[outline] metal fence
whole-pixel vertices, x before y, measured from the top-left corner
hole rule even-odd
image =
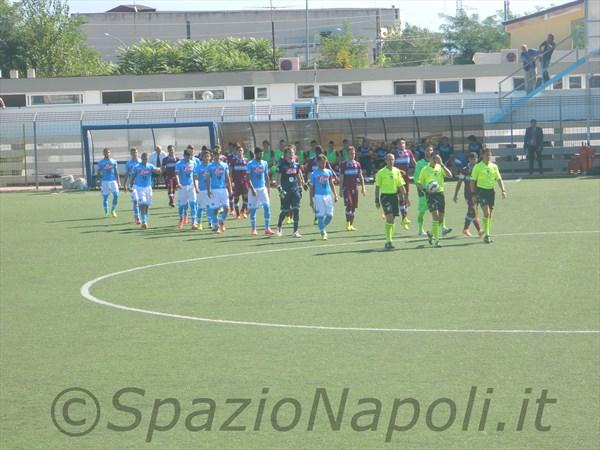
[[[469,96],[453,99],[424,98],[417,100],[400,100],[396,97],[344,98],[321,101],[310,106],[312,110],[307,119],[299,119],[294,105],[262,105],[242,103],[182,104],[167,107],[163,104],[139,105],[84,105],[77,107],[63,107],[8,109],[0,112],[0,186],[55,183],[61,175],[83,176],[84,169],[81,138],[81,125],[181,122],[213,120],[219,124],[220,143],[243,142],[250,146],[258,146],[266,139],[275,145],[280,140],[305,146],[313,139],[324,144],[332,140],[339,147],[344,138],[356,143],[364,137],[377,141],[389,141],[402,137],[415,144],[428,137],[436,142],[443,136],[447,136],[457,152],[466,150],[468,136],[475,135],[482,142],[494,150],[502,170],[517,174],[526,169],[523,147],[523,134],[531,119],[535,118],[544,129],[546,145],[545,156],[548,169],[555,173],[563,173],[567,166],[567,160],[585,140],[595,146],[600,146],[600,93],[597,88],[576,92],[548,92],[531,100],[505,117],[502,122],[491,124],[490,120],[503,105],[496,97]],[[195,141],[199,138],[190,133],[177,135],[175,127],[171,132],[163,133],[157,142],[162,145],[175,144],[181,148],[190,143],[198,147],[208,142]],[[114,152],[116,159],[127,160],[127,148],[135,145],[147,150],[148,141],[131,133],[123,133]],[[512,102],[511,97],[502,102]]]

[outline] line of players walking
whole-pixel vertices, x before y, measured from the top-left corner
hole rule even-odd
[[[188,146],[180,160],[175,154],[175,147],[170,145],[160,167],[148,162],[148,153],[142,153],[140,159],[137,148],[131,148],[131,158],[125,165],[124,188],[130,192],[135,222],[143,229],[148,228],[148,209],[152,202],[152,177],[163,174],[168,190],[169,204],[174,207],[176,193],[180,229],[189,224],[193,230],[203,229],[205,214],[208,227],[215,233],[223,233],[229,214],[239,219],[250,217],[251,235],[257,235],[257,211],[262,208],[265,235],[282,235],[284,221],[293,225],[292,237],[300,239],[299,214],[303,190],[309,192],[310,204],[314,212],[314,224],[318,226],[322,240],[327,240],[327,227],[333,219],[334,205],[340,197],[344,199],[347,231],[355,231],[354,220],[359,201],[359,192],[365,196],[365,177],[354,147],[348,146],[338,155],[337,162],[331,164],[322,148],[317,145],[313,155],[300,164],[294,145],[283,146],[283,154],[275,155],[273,151],[265,162],[263,149],[258,147],[250,154],[239,144],[230,155],[223,155],[218,145],[212,150],[205,147],[196,157],[194,146]],[[410,206],[408,195],[411,182],[415,183],[418,196],[418,235],[427,237],[431,245],[441,248],[440,237],[452,231],[445,224],[444,180],[454,177],[439,153],[435,153],[431,145],[427,145],[422,159],[416,161],[412,151],[406,148],[406,142],[401,138],[396,148],[385,156],[385,166],[378,170],[375,177],[375,204],[385,221],[385,249],[392,249],[396,217],[401,217],[401,225],[405,230],[409,229],[408,211]],[[491,242],[491,218],[494,205],[494,187],[497,182],[505,198],[506,191],[497,166],[490,161],[491,151],[485,148],[481,150],[482,161],[478,163],[479,155],[475,152],[470,153],[468,162],[460,166],[454,199],[457,203],[460,190],[464,184],[464,197],[468,207],[462,234],[471,236],[469,229],[472,223],[486,244]],[[97,163],[105,216],[116,215],[120,184],[116,161],[112,159],[110,149],[104,149],[104,158]],[[271,186],[276,188],[280,198],[280,212],[274,232],[271,227]],[[424,221],[427,210],[431,211],[432,223],[430,231],[424,230]],[[478,205],[482,208],[484,215],[482,228],[478,218]],[[114,199],[109,213],[108,198],[111,193]],[[414,168],[413,178],[408,174]]]

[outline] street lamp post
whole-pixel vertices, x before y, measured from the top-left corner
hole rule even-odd
[[[105,31],[104,36],[117,40],[122,46],[126,48],[127,46],[127,45],[124,41],[117,37]]]

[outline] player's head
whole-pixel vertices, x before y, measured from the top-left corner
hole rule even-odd
[[[425,158],[427,161],[431,160],[432,157],[434,153],[434,149],[432,145],[431,144],[427,144],[429,145],[426,145],[424,153]]]
[[[314,149],[316,149],[317,145],[318,144],[316,140],[312,140],[310,143],[310,146]]]
[[[234,153],[237,158],[242,159],[243,159],[244,153],[244,148],[240,146],[235,148],[235,152]]]
[[[147,152],[143,152],[141,156],[141,160],[143,164],[147,164],[148,160],[148,154]]]
[[[316,155],[322,155],[323,153],[323,149],[320,145],[316,145],[314,148]]]
[[[356,150],[354,146],[348,146],[348,158],[351,162],[352,161],[355,159],[356,155]]]
[[[448,144],[449,142],[449,138],[446,136],[442,136],[441,141],[444,144]]]
[[[191,161],[193,156],[193,152],[191,149],[187,148],[184,152],[183,154],[186,161]]]
[[[321,154],[319,154],[316,159],[317,159],[318,166],[321,170],[325,169],[326,162],[326,158],[325,155]]]
[[[268,149],[270,146],[270,142],[267,140],[263,140],[262,145],[264,149]]]
[[[255,147],[254,152],[254,154],[255,160],[259,161],[262,160],[263,153],[263,149],[262,149],[259,147]]]
[[[490,161],[491,157],[491,149],[484,147],[481,151],[481,157],[483,161],[487,164]]]
[[[162,151],[162,147],[160,145],[156,145],[155,147],[155,151],[156,153],[160,153]]]
[[[392,153],[387,153],[385,159],[386,166],[390,169],[394,166],[395,157],[394,156]]]
[[[430,166],[433,167],[437,166],[435,165],[440,165],[442,164],[442,160],[441,156],[437,153],[435,153],[432,158],[430,162]]]
[[[206,164],[211,161],[211,153],[208,149],[203,151],[202,151],[201,155],[202,161],[205,165]]]
[[[175,149],[174,145],[168,145],[167,149],[169,156],[173,156],[175,151]]]
[[[335,145],[334,141],[329,141],[328,145],[329,147],[329,149],[333,150],[335,146]]]
[[[549,35],[548,33],[547,40],[549,43],[553,43],[554,41],[554,36],[551,32]]]
[[[478,154],[475,152],[471,152],[468,157],[469,161],[472,165],[476,164],[478,161]]]
[[[532,127],[536,127],[537,125],[537,121],[535,119],[531,119],[530,124]]]
[[[103,154],[106,159],[110,158],[111,154],[111,150],[108,148],[104,148],[103,150]]]
[[[521,49],[523,52],[527,52],[528,51],[528,47],[527,44],[522,44]]]
[[[472,134],[473,135],[468,136],[467,139],[470,142],[475,143],[477,140],[476,136]]]
[[[403,150],[407,149],[406,148],[406,140],[403,138],[402,137],[399,141],[400,148]]]
[[[285,157],[288,162],[292,162],[294,160],[295,154],[295,146],[293,145],[289,145],[285,147],[284,153]]]
[[[130,150],[130,155],[132,160],[137,160],[138,158],[138,149],[136,147],[132,147]]]
[[[286,141],[283,139],[282,138],[279,142],[279,146],[280,148],[284,148]]]
[[[343,139],[342,144],[342,145],[344,148],[348,147],[349,143],[348,139]]]

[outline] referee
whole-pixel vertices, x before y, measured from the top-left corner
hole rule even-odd
[[[382,206],[385,215],[386,223],[385,227],[386,241],[384,248],[387,250],[393,249],[392,240],[394,232],[395,223],[395,218],[399,216],[400,212],[400,200],[406,199],[406,191],[404,187],[405,182],[399,169],[394,166],[394,154],[388,153],[385,159],[386,166],[382,168],[377,172],[375,180],[375,204],[378,210]]]

